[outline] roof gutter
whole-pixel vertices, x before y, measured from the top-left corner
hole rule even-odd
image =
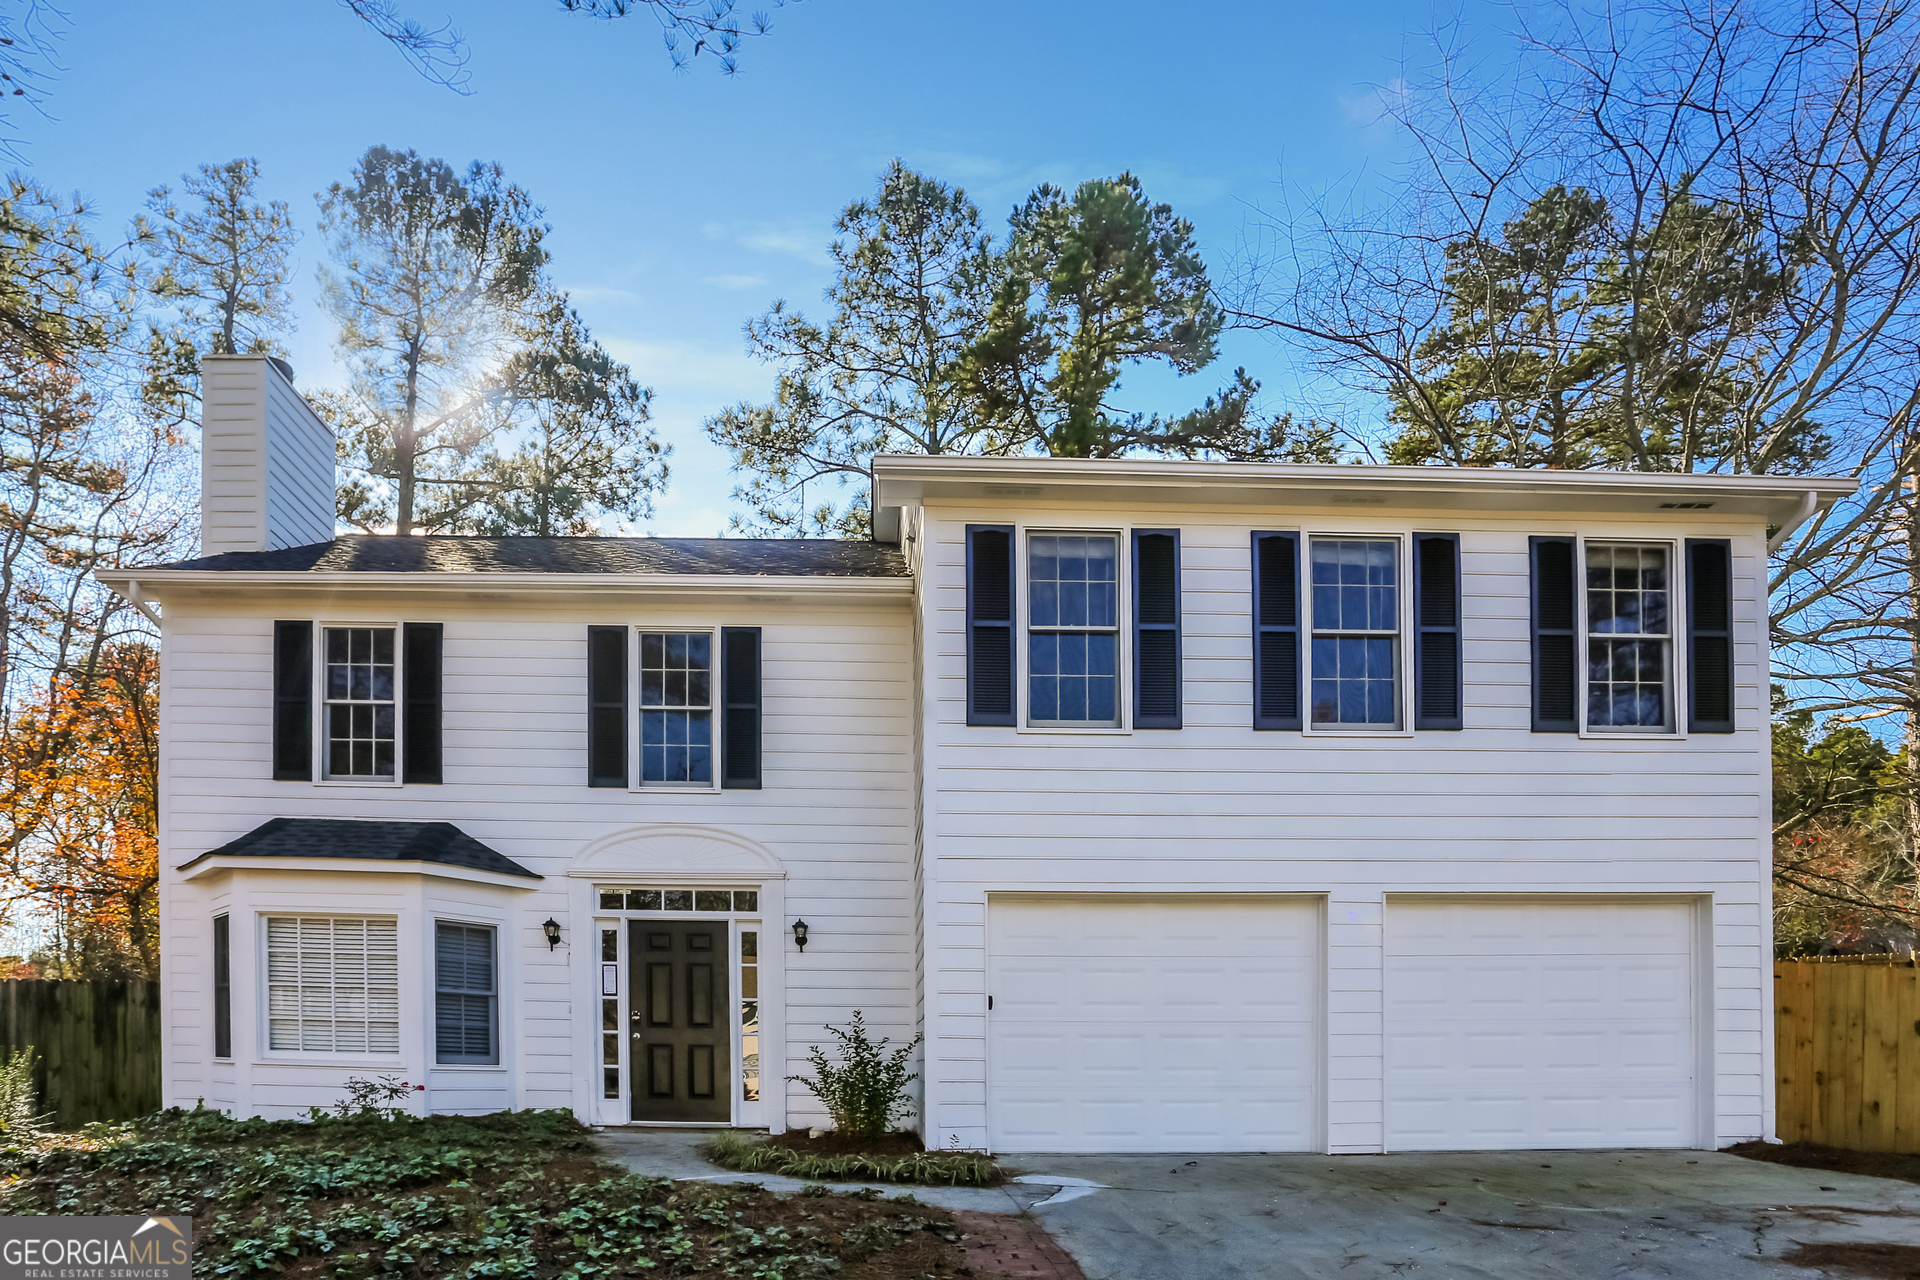
[[[1768,540],[1767,549],[1769,555],[1776,554],[1794,532],[1811,518],[1821,506],[1820,495],[1816,490],[1808,490],[1803,496],[1799,507],[1793,515],[1778,527],[1777,532]]]
[[[397,572],[234,571],[206,570],[108,570],[95,573],[96,579],[131,600],[156,588],[193,587],[274,587],[286,589],[363,590],[370,588],[468,593],[485,595],[508,591],[543,591],[617,595],[652,594],[743,595],[749,597],[798,595],[855,597],[864,599],[911,598],[913,586],[910,576],[871,578],[705,574],[486,573],[429,571]]]

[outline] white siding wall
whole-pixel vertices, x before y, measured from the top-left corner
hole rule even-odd
[[[245,950],[235,931],[236,1086],[211,1084],[211,967],[207,925],[221,884],[183,883],[173,867],[278,815],[446,820],[546,878],[532,892],[482,891],[500,906],[505,1027],[514,1065],[510,1074],[436,1070],[431,1078],[436,1108],[573,1107],[590,1116],[598,1063],[580,1060],[598,1002],[579,999],[597,965],[581,882],[565,875],[580,850],[619,831],[660,824],[703,827],[759,842],[785,865],[785,920],[766,919],[763,948],[784,947],[786,1046],[767,1045],[762,1088],[776,1095],[782,1076],[805,1070],[805,1050],[858,1006],[880,1034],[910,1038],[915,1022],[911,612],[905,596],[884,604],[553,604],[426,600],[352,605],[240,597],[168,602],[164,651],[167,752],[162,854],[169,1020],[165,1088],[169,1103],[229,1097],[243,1110],[282,1116],[337,1099],[346,1070],[261,1066],[240,1020]],[[597,790],[586,787],[585,641],[587,624],[757,625],[764,629],[764,789],[694,794]],[[270,781],[271,622],[278,617],[445,622],[445,785],[395,787]],[[391,899],[428,921],[448,894],[472,905],[474,887],[396,876],[308,876],[275,890],[307,902]],[[429,1046],[420,1014],[420,1036],[399,1073],[421,1082]],[[792,1122],[818,1118],[812,1095],[787,1085]],[[805,955],[795,952],[785,926],[798,914],[813,927]],[[566,944],[550,952],[540,930],[549,914],[564,924]]]
[[[206,357],[202,372],[202,555],[278,549],[329,540],[334,534],[335,447],[332,432],[287,380],[262,356]]]
[[[985,1144],[986,901],[993,890],[1259,890],[1327,894],[1326,1146],[1335,1153],[1379,1150],[1382,1140],[1382,926],[1389,892],[1650,892],[1712,895],[1712,947],[1701,977],[1712,985],[1713,1132],[1720,1143],[1769,1130],[1768,781],[1763,537],[1755,525],[1698,518],[1659,522],[1546,514],[1531,518],[1434,513],[1037,506],[930,507],[917,547],[928,621],[920,640],[927,676],[928,1121],[930,1143]],[[1185,729],[1090,735],[965,726],[965,524],[1015,522],[1038,529],[1181,529]],[[1314,532],[1461,531],[1466,730],[1399,737],[1331,737],[1251,730],[1250,531],[1302,527]],[[1734,538],[1737,734],[1622,742],[1529,732],[1529,534],[1625,538]]]

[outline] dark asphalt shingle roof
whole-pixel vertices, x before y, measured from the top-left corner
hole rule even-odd
[[[544,878],[464,833],[451,823],[389,820],[351,820],[278,817],[268,821],[227,844],[201,854],[180,866],[181,871],[211,857],[223,855],[296,858],[350,858],[400,862],[423,862],[535,879]]]
[[[157,570],[274,572],[656,574],[827,577],[907,577],[906,559],[897,548],[873,542],[813,539],[526,537],[342,535],[329,542],[265,552],[235,552],[150,567]]]

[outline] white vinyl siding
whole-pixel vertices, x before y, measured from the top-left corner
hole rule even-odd
[[[397,922],[392,918],[268,917],[266,921],[269,1050],[342,1054],[390,1054],[399,1052],[399,988]]]

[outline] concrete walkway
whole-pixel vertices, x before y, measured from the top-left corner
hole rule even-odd
[[[903,1187],[872,1183],[880,1193],[959,1210],[1034,1214],[1080,1264],[1089,1280],[1304,1280],[1421,1276],[1501,1280],[1630,1280],[1668,1276],[1694,1280],[1811,1279],[1823,1275],[1778,1261],[1795,1244],[1870,1242],[1920,1246],[1920,1185],[1797,1169],[1704,1152],[1521,1152],[1505,1153],[1331,1157],[1306,1155],[1020,1156],[1005,1159],[1029,1180],[1000,1189]],[[718,1171],[693,1153],[705,1133],[611,1129],[599,1135],[606,1154],[635,1172],[684,1179],[758,1183],[778,1192],[798,1191],[799,1179]]]

